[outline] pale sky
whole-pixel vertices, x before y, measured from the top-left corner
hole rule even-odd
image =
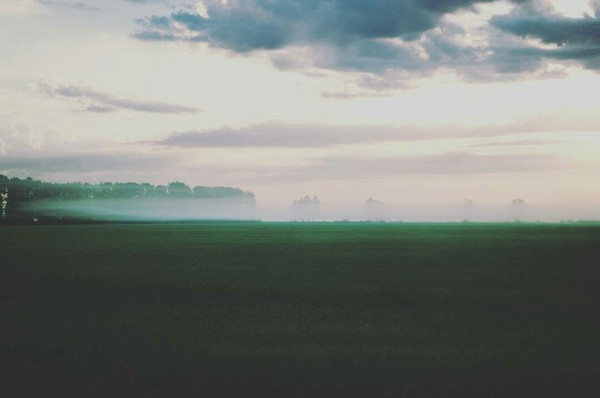
[[[0,0],[0,174],[54,181],[132,181],[158,184],[178,180],[190,185],[235,186],[255,193],[260,209],[287,209],[296,197],[318,195],[324,211],[343,218],[343,209],[361,209],[368,197],[376,198],[398,213],[398,218],[415,219],[444,219],[461,212],[464,199],[471,199],[481,215],[521,197],[531,208],[530,219],[600,218],[600,1],[580,0],[445,0],[205,0]]]

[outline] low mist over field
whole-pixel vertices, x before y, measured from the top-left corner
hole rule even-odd
[[[566,206],[562,204],[542,203],[527,203],[522,210],[516,213],[510,201],[502,203],[478,203],[469,213],[466,218],[462,202],[406,203],[386,202],[384,209],[375,213],[371,210],[367,210],[361,203],[341,205],[322,203],[319,209],[312,218],[302,218],[292,209],[288,207],[270,207],[262,206],[258,201],[256,213],[259,219],[275,221],[297,220],[318,221],[345,221],[426,222],[550,222],[573,221],[595,221],[600,220],[600,208],[594,207]]]
[[[255,207],[253,203],[249,203],[236,199],[231,199],[169,200],[148,200],[136,203],[123,199],[117,200],[102,199],[94,201],[82,200],[65,201],[59,200],[43,200],[24,206],[22,210],[41,216],[72,217],[88,219],[107,220],[159,221],[172,220],[209,220],[213,219],[232,220],[252,220],[257,218]]]
[[[174,182],[164,185],[154,185],[147,183],[112,183],[106,182],[98,184],[76,183],[59,184],[30,179],[10,178],[0,175],[0,223],[23,222],[60,222],[72,219],[106,221],[169,221],[226,220],[298,221],[302,222],[329,221],[414,222],[536,222],[583,221],[600,220],[600,209],[577,206],[566,207],[545,203],[529,203],[519,197],[505,203],[491,202],[477,203],[469,198],[453,203],[447,200],[419,203],[403,202],[387,202],[369,197],[364,202],[339,204],[322,201],[317,195],[305,195],[286,204],[265,205],[256,199],[254,193],[237,188],[197,186],[193,188],[181,182]]]
[[[30,179],[8,178],[0,174],[1,213],[0,221],[13,222],[26,221],[59,222],[73,219],[107,221],[149,221],[223,219],[239,220],[256,218],[255,198],[253,193],[232,187],[211,187],[201,186],[191,187],[181,182],[172,182],[166,185],[154,185],[147,183],[114,183],[106,182],[98,184],[77,183],[57,184]]]

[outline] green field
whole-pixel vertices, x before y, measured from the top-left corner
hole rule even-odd
[[[197,224],[168,224],[21,226],[0,228],[1,300],[0,381],[8,396],[253,396],[517,396],[600,396],[600,226],[522,224],[232,223],[201,223]]]

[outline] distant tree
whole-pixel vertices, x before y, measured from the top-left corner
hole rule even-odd
[[[473,201],[469,199],[464,199],[463,202],[463,206],[464,214],[463,221],[466,222],[472,221],[471,220],[474,204]]]
[[[184,183],[177,181],[176,182],[172,182],[168,184],[168,189],[169,195],[177,196],[178,197],[182,197],[191,196],[192,192],[192,190],[189,186]]]
[[[315,195],[312,199],[309,195],[305,195],[303,198],[297,199],[292,202],[292,215],[294,220],[303,221],[308,221],[315,220],[318,216],[320,208],[320,202],[319,198]]]
[[[525,201],[521,199],[513,199],[511,203],[511,205],[512,215],[515,222],[519,222],[522,221],[523,214],[525,205]]]
[[[155,194],[159,196],[164,196],[168,195],[169,191],[168,192],[168,187],[164,185],[157,185],[154,190]]]
[[[132,182],[127,182],[125,183],[114,183],[110,192],[110,198],[115,199],[132,199],[139,198],[144,196],[144,187],[140,184]]]
[[[384,219],[383,215],[385,208],[384,203],[378,200],[374,199],[370,197],[365,201],[364,206],[365,215],[368,221],[379,221]]]
[[[246,202],[254,202],[255,198],[253,193],[244,191],[238,188],[228,187],[215,187],[197,186],[193,188],[193,196],[197,198],[211,199],[237,199],[242,200]]]

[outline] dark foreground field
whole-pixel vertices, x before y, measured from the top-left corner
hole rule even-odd
[[[307,224],[207,223],[193,224],[50,226],[0,228],[0,390],[2,397],[41,396],[261,396],[268,397],[309,396],[531,396],[598,396],[600,383],[600,226],[512,225]]]

